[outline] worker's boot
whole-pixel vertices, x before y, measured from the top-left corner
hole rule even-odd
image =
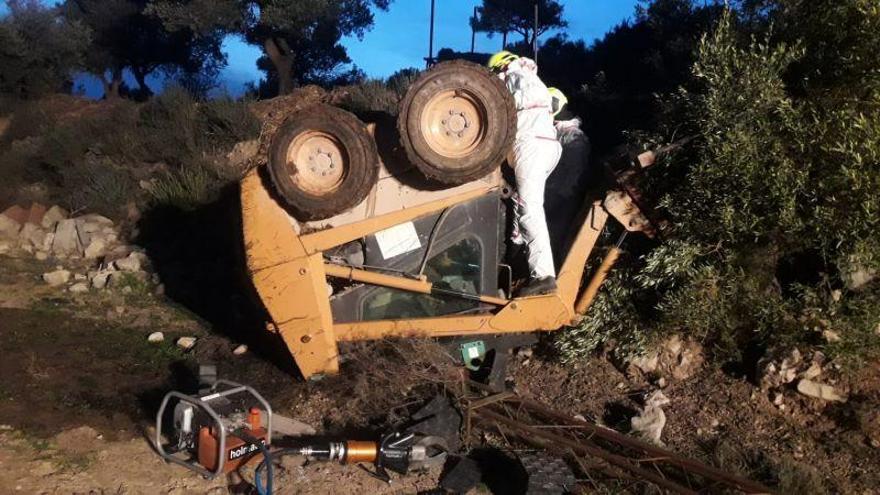
[[[557,288],[556,279],[552,276],[548,276],[530,280],[527,285],[520,289],[517,295],[521,297],[549,294],[555,292]]]

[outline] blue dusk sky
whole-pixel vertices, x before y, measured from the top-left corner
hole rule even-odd
[[[373,28],[360,40],[355,37],[346,38],[343,43],[352,61],[370,77],[383,78],[403,68],[412,67],[423,68],[428,51],[430,8],[430,0],[393,0],[389,11],[375,11]],[[565,18],[569,24],[565,32],[570,39],[582,39],[590,43],[624,20],[632,17],[639,0],[562,0]],[[435,54],[441,48],[447,47],[459,51],[470,51],[471,35],[469,23],[474,7],[482,4],[482,0],[436,0],[434,46]],[[223,78],[232,94],[246,82],[258,80],[261,76],[254,63],[261,50],[230,37],[224,45],[229,61]],[[493,52],[501,49],[501,36],[497,35],[491,38],[478,32],[475,49],[479,52]]]
[[[422,68],[428,51],[430,0],[393,0],[389,11],[375,11],[375,25],[360,39],[354,37],[346,38],[343,42],[353,63],[370,77],[383,78],[402,68],[413,67]],[[624,20],[632,17],[639,0],[560,0],[564,7],[564,18],[570,23],[565,32],[571,40],[582,39],[590,43]],[[436,0],[434,51],[446,47],[465,52],[470,49],[471,33],[468,21],[475,7],[482,4],[481,0]],[[242,93],[246,83],[258,81],[263,75],[256,67],[256,61],[260,54],[260,48],[246,44],[241,38],[230,36],[224,41],[223,48],[228,57],[228,66],[221,72],[220,91],[238,96]],[[100,97],[102,92],[100,85],[94,77],[82,74],[76,81],[77,91],[91,97]],[[494,52],[501,48],[501,36],[490,37],[478,33],[475,50],[479,52]],[[162,82],[160,78],[152,77],[147,80],[154,91],[160,89]],[[6,11],[5,0],[0,7],[0,16]],[[42,0],[56,5],[61,0]]]

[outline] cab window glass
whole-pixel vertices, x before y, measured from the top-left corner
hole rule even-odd
[[[362,310],[364,320],[394,319],[437,316],[457,313],[476,308],[479,302],[449,297],[440,297],[415,293],[394,289],[380,287],[375,289],[364,299]],[[435,284],[435,287],[473,294],[481,294],[481,265],[482,253],[480,243],[474,238],[465,238],[429,259],[424,272],[428,280]]]

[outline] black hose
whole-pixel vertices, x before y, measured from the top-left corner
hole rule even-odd
[[[438,234],[448,214],[453,208],[449,207],[444,209],[438,218],[430,234],[426,245],[425,250],[418,272],[418,276],[422,276],[430,256],[431,250]]]
[[[273,470],[271,463],[287,455],[301,455],[302,453],[300,449],[294,448],[287,448],[274,451],[269,457],[264,456],[264,460],[260,462],[260,463],[255,470],[255,486],[260,495],[271,495],[271,491],[265,492],[261,492],[260,479],[261,480],[263,471],[267,469],[267,482],[272,477]]]

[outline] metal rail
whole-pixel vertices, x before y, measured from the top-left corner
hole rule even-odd
[[[575,461],[589,477],[588,464],[614,477],[628,477],[645,480],[669,492],[684,494],[717,493],[724,489],[750,494],[772,493],[770,489],[759,483],[724,471],[615,431],[562,414],[534,401],[519,397],[510,392],[493,393],[486,385],[464,380],[459,397],[465,416],[465,441],[469,443],[475,424],[497,431],[507,443],[512,436],[524,443],[554,451]]]

